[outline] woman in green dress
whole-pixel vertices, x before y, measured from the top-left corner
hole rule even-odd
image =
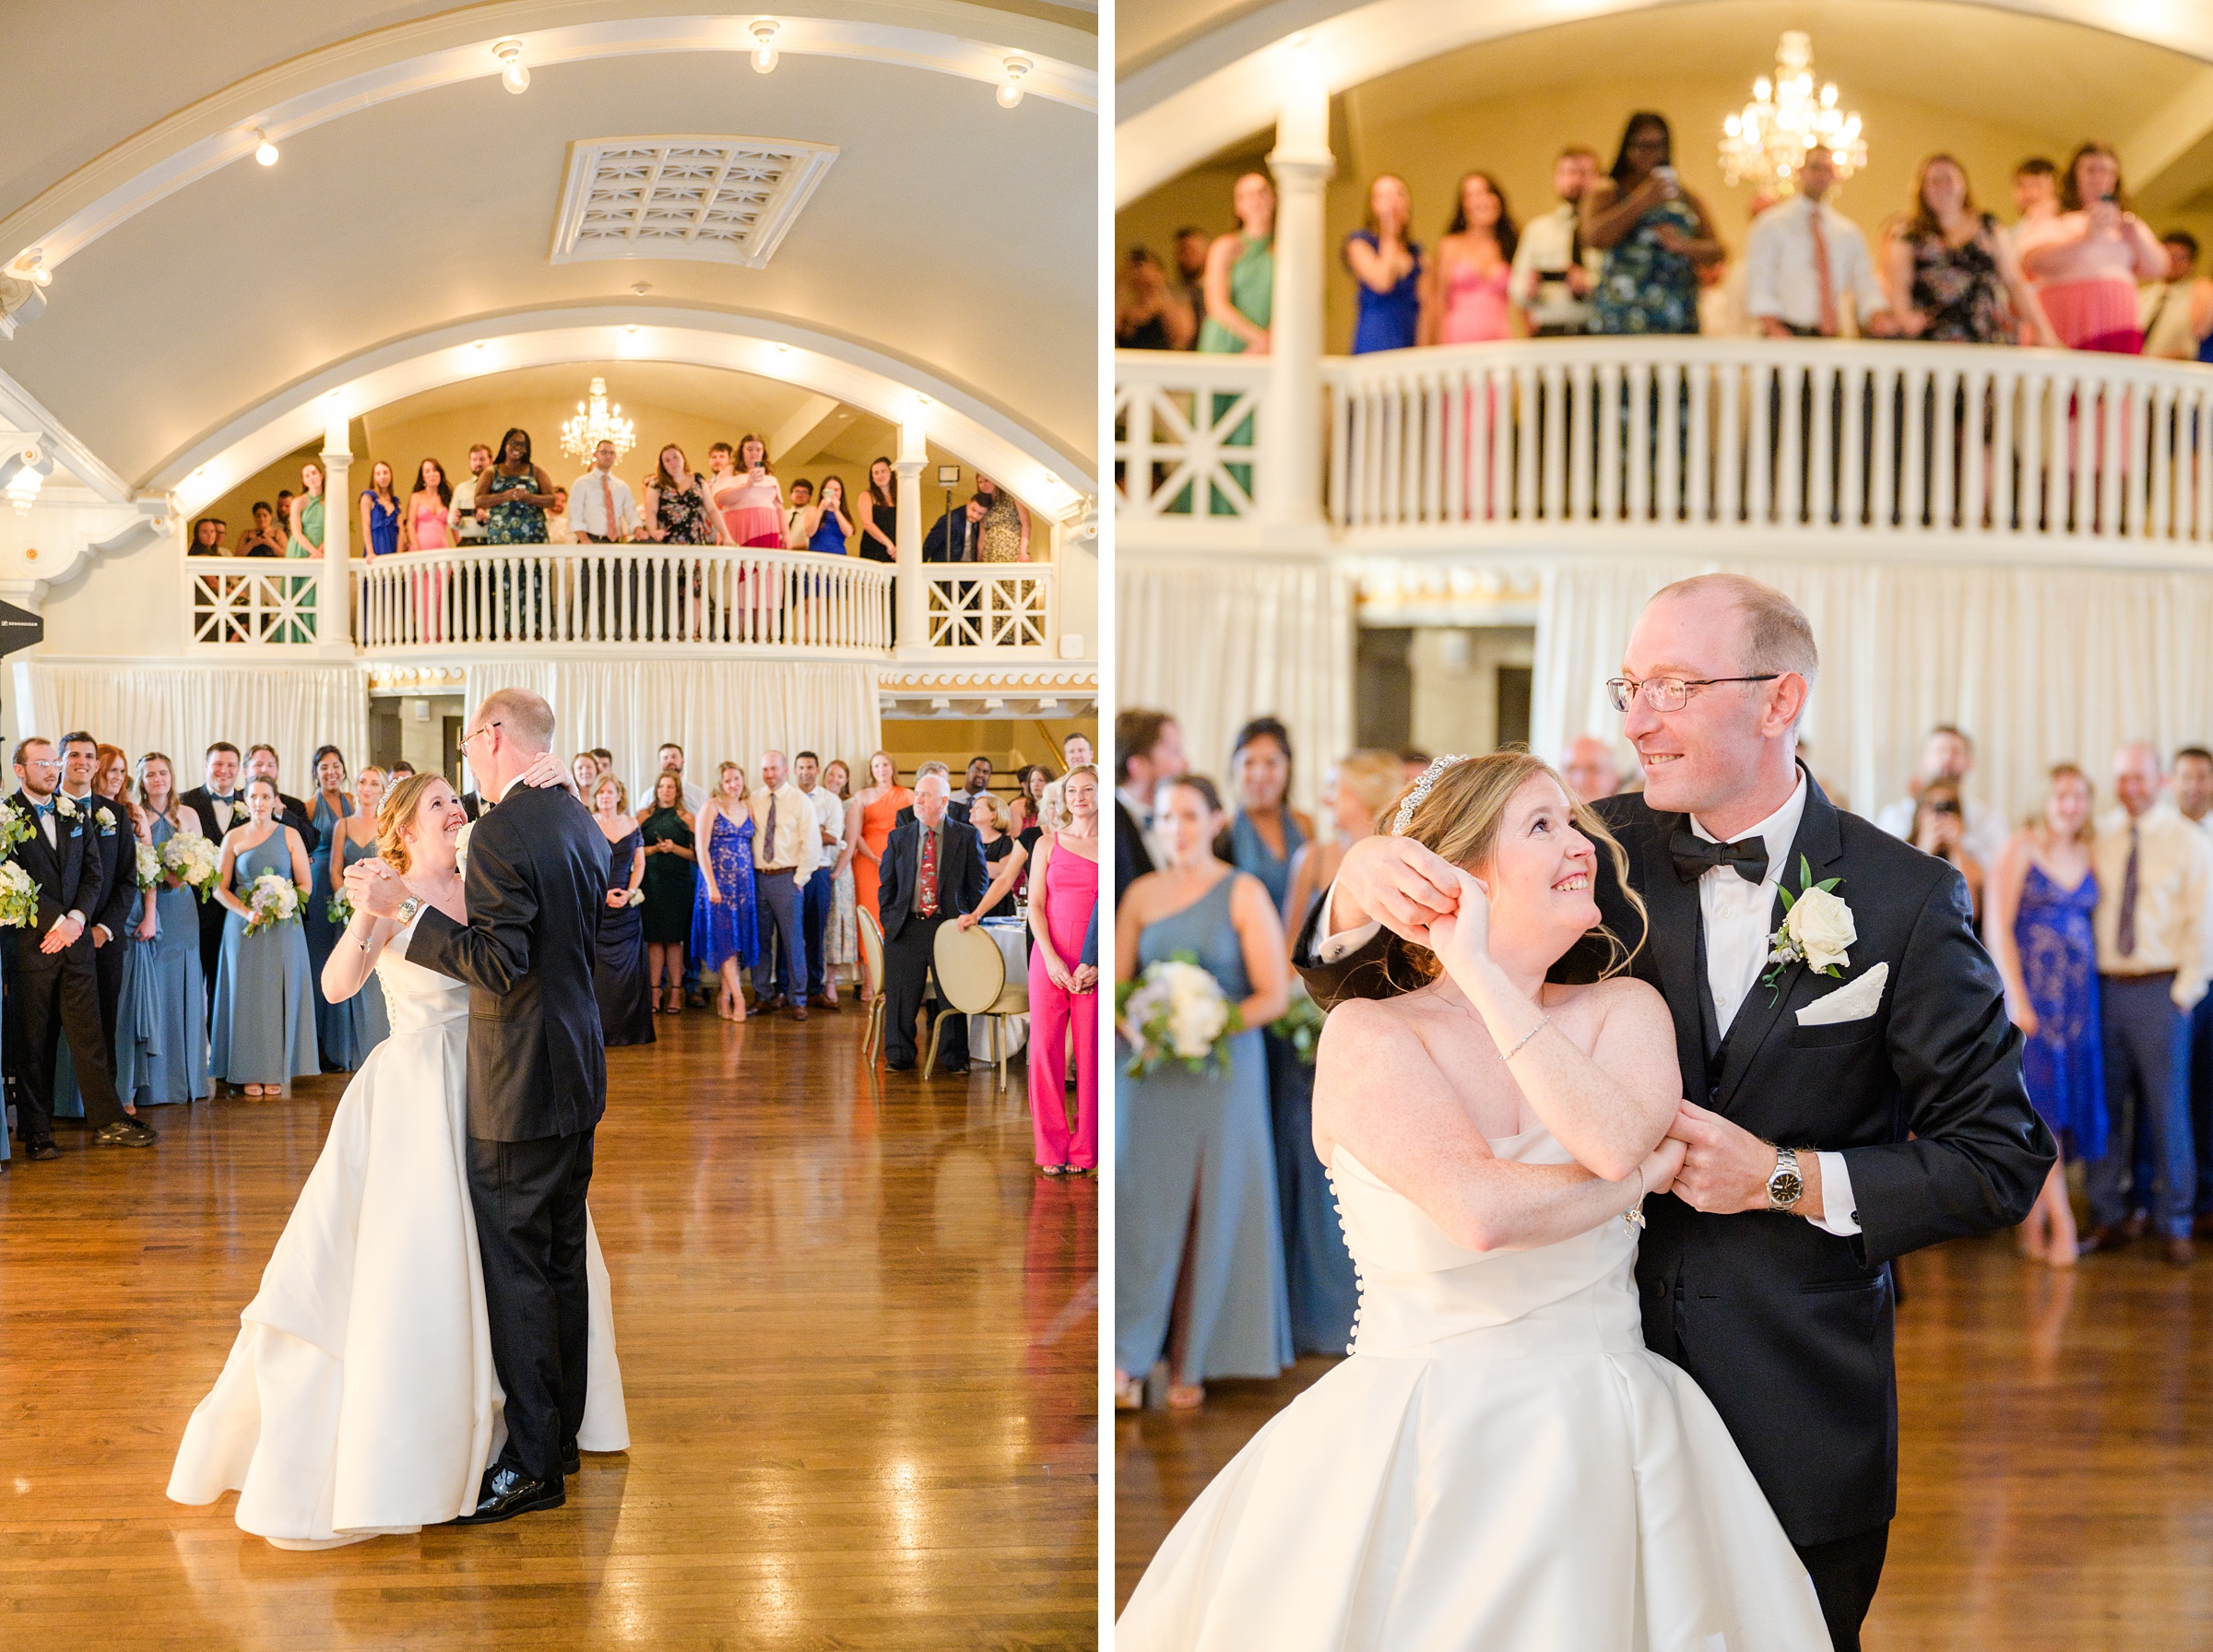
[[[288,508],[289,534],[286,555],[289,559],[322,558],[325,546],[325,478],[322,466],[312,461],[302,466],[302,492],[291,498]],[[314,631],[317,579],[289,577],[285,581],[296,618],[279,618],[274,641],[285,643],[311,643],[315,640]]]
[[[685,948],[691,933],[695,860],[695,821],[683,807],[680,776],[674,771],[663,771],[655,782],[653,801],[638,818],[645,853],[643,926],[646,946],[649,1002],[656,1010],[675,1013],[681,1011]]]
[[[1205,313],[1196,346],[1199,352],[1270,354],[1274,264],[1272,242],[1276,199],[1271,182],[1256,171],[1240,176],[1233,189],[1233,206],[1240,230],[1216,238],[1209,250],[1201,281]],[[1206,513],[1236,516],[1244,508],[1215,481],[1207,482]],[[1235,391],[1213,391],[1205,423],[1213,428],[1225,420],[1239,398]],[[1252,447],[1254,423],[1249,415],[1219,438],[1225,450]],[[1252,466],[1247,462],[1228,462],[1222,468],[1249,504],[1253,483]]]

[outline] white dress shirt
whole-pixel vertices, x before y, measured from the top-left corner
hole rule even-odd
[[[453,486],[449,513],[449,525],[456,541],[483,542],[488,533],[488,525],[477,521],[474,513],[478,481],[474,476]]]
[[[2139,324],[2145,335],[2140,354],[2148,357],[2189,360],[2195,360],[2199,342],[2191,320],[2195,278],[2187,277],[2180,280],[2149,284],[2139,287]]]
[[[1707,954],[1708,984],[1716,1008],[1719,1030],[1724,1036],[1766,967],[1776,893],[1804,813],[1808,790],[1803,770],[1794,791],[1782,807],[1740,837],[1760,837],[1768,847],[1769,864],[1763,881],[1754,886],[1732,866],[1716,867],[1701,875],[1698,889]],[[1840,1151],[1815,1152],[1819,1166],[1825,1215],[1805,1219],[1839,1237],[1860,1233],[1849,1173]],[[1368,944],[1381,926],[1372,923],[1332,937],[1329,930],[1333,889],[1325,896],[1318,926],[1315,962],[1332,963]],[[1691,829],[1706,841],[1719,841],[1693,818]]]
[[[569,485],[569,527],[574,534],[587,534],[597,540],[626,540],[633,536],[641,525],[641,515],[629,484],[609,473],[600,473],[596,466]],[[608,503],[611,496],[613,510],[610,516]]]
[[[1817,279],[1812,219],[1818,211],[1828,260],[1831,293],[1835,300],[1840,335],[1843,332],[1848,298],[1859,321],[1888,308],[1888,301],[1876,277],[1864,234],[1858,227],[1828,205],[1795,196],[1763,212],[1751,225],[1746,252],[1746,310],[1754,322],[1770,316],[1794,327],[1814,328],[1820,320],[1820,289]]]
[[[2119,948],[2120,901],[2127,875],[2131,819],[2125,808],[2114,808],[2100,818],[2091,847],[2092,867],[2099,880],[2099,897],[2093,919],[2100,973],[2125,976],[2173,972],[2172,1002],[2188,1012],[2206,993],[2209,970],[2204,926],[2213,871],[2213,851],[2200,827],[2163,802],[2136,818],[2137,897],[2133,951],[2124,954]]]
[[[1517,304],[1527,305],[1532,326],[1587,327],[1592,315],[1590,299],[1575,297],[1563,279],[1539,283],[1539,272],[1564,272],[1572,261],[1578,217],[1576,206],[1564,203],[1523,226],[1511,266],[1509,289]],[[1605,256],[1599,249],[1585,247],[1582,263],[1594,289]]]
[[[830,865],[843,846],[846,813],[846,804],[825,786],[818,784],[814,788],[801,791],[813,809],[817,827],[818,867]],[[828,833],[829,843],[822,842],[822,833]]]
[[[1994,810],[1975,800],[1962,798],[1962,845],[1989,870],[2005,846],[2008,834],[2005,820]],[[1888,804],[1874,817],[1877,827],[1899,840],[1911,841],[1916,800],[1911,796]]]
[[[814,828],[818,816],[803,793],[788,779],[775,790],[775,829],[772,836],[768,827],[772,792],[766,787],[755,789],[751,799],[756,834],[754,844],[756,868],[763,870],[788,868],[796,885],[804,886],[820,859],[820,832]]]

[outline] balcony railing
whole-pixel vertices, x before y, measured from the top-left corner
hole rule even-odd
[[[2195,364],[2087,353],[1875,341],[1710,339],[1694,336],[1533,340],[1391,352],[1324,360],[1327,476],[1316,478],[1327,519],[1347,549],[1579,538],[1673,530],[1715,545],[1736,536],[2042,542],[2056,548],[2203,545],[2213,540],[2213,373]],[[1264,361],[1127,352],[1120,357],[1116,453],[1122,519],[1139,537],[1159,518],[1183,518],[1179,543],[1251,513],[1249,476],[1268,462]]]
[[[894,567],[891,564],[814,554],[702,548],[580,544],[481,547],[353,560],[349,563],[349,643],[376,655],[526,646],[535,651],[659,646],[717,653],[891,657],[893,653]],[[923,570],[921,638],[929,653],[1049,657],[1057,643],[1054,572],[1050,563],[931,565]],[[190,558],[185,559],[190,641],[198,648],[281,648],[316,645],[325,638],[319,560]]]

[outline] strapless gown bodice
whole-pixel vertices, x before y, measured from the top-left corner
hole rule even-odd
[[[1117,1626],[1117,1652],[1827,1652],[1831,1645],[1807,1574],[1706,1395],[1684,1371],[1644,1348],[1633,1280],[1636,1232],[1616,1218],[1554,1245],[1479,1254],[1462,1246],[1339,1145],[1331,1174],[1363,1295],[1351,1354],[1266,1423],[1195,1501],[1158,1550]],[[1569,1163],[1562,1146],[1543,1129],[1490,1142],[1497,1158],[1526,1163]]]
[[[405,947],[413,938],[416,926],[412,924],[389,942],[376,962],[375,971],[384,993],[394,1036],[447,1031],[465,1041],[470,997],[467,984],[429,970],[406,959]]]

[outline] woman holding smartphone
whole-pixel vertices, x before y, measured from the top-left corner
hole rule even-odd
[[[1672,134],[1664,116],[1648,111],[1630,115],[1610,176],[1596,181],[1582,196],[1582,234],[1585,244],[1609,253],[1604,274],[1593,294],[1593,334],[1698,334],[1698,270],[1725,256],[1703,204],[1682,186],[1672,162]]]

